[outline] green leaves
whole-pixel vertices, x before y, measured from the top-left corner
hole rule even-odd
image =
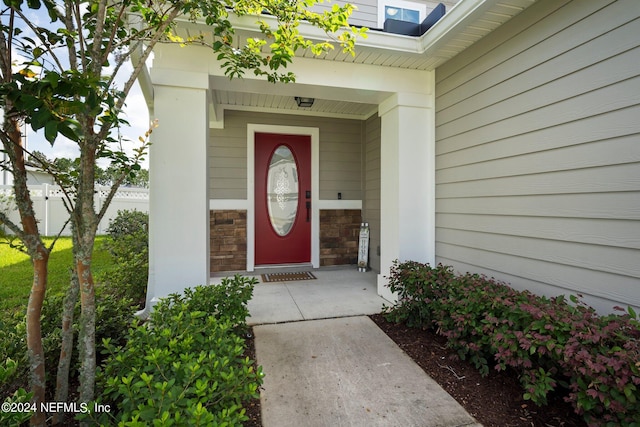
[[[102,399],[118,411],[110,414],[92,414],[92,421],[102,424],[143,425],[241,425],[247,418],[242,407],[243,402],[258,396],[257,390],[262,381],[262,372],[253,368],[253,362],[242,355],[244,351],[243,339],[238,334],[246,328],[246,305],[251,296],[255,280],[237,276],[215,286],[198,287],[185,290],[185,295],[170,295],[155,306],[148,324],[138,324],[130,329],[124,347],[108,346],[109,357],[105,363],[99,382],[104,391]]]
[[[227,3],[238,16],[265,13],[276,18],[277,22],[273,27],[262,18],[257,23],[264,38],[249,38],[244,45],[232,44],[234,32],[226,17],[226,13],[218,18],[211,16],[206,17],[207,24],[216,26],[214,33],[215,38],[211,46],[218,56],[226,75],[232,78],[243,77],[246,71],[252,70],[255,75],[266,77],[269,82],[295,82],[294,73],[281,71],[291,63],[298,52],[304,50],[309,50],[315,55],[323,55],[339,45],[345,53],[354,54],[355,42],[359,37],[365,38],[367,29],[348,26],[348,19],[354,9],[350,4],[342,5],[334,4],[332,8],[321,13],[317,13],[310,10],[318,1],[312,0],[293,2],[286,0],[269,0],[265,2],[255,2],[251,0],[241,0]],[[328,35],[326,40],[314,41],[306,38],[301,34],[300,25],[303,21],[324,31]]]
[[[41,3],[40,0],[27,0],[27,4],[30,9],[38,9],[41,7]]]

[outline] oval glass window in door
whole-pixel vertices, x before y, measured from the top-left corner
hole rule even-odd
[[[280,145],[274,151],[269,162],[267,177],[267,192],[266,197],[270,222],[275,232],[280,236],[286,236],[291,230],[295,221],[298,205],[298,174],[296,161],[290,149],[284,145]]]

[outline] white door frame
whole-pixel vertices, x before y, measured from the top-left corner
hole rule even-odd
[[[247,128],[247,200],[248,204],[247,213],[247,271],[255,271],[255,208],[255,133],[271,133],[310,136],[311,142],[311,201],[312,205],[311,216],[311,263],[314,268],[319,268],[320,263],[319,238],[319,211],[318,207],[319,195],[319,128],[313,127],[304,127],[277,125],[254,124],[248,123]]]

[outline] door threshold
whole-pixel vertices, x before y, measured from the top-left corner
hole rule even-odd
[[[312,263],[308,262],[306,263],[278,264],[268,265],[256,265],[254,268],[254,274],[271,273],[288,272],[304,270],[314,270]]]

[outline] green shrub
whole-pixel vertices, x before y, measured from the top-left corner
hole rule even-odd
[[[12,208],[12,204],[13,196],[0,192],[0,211],[6,215],[9,213]],[[7,236],[7,232],[5,224],[0,220],[0,238],[4,238]]]
[[[0,362],[11,360],[11,362],[7,362],[7,367],[3,368],[0,364],[0,370],[2,373],[0,380],[0,396],[7,396],[11,394],[20,387],[27,387],[25,380],[28,367],[26,348],[26,331],[24,319],[24,315],[16,314],[12,316],[4,319],[0,318]]]
[[[18,387],[27,387],[26,380],[28,376],[28,365],[26,335],[26,321],[24,312],[20,313],[16,312],[12,317],[0,321],[0,360],[10,359],[16,362],[12,370],[6,372],[4,381],[0,383],[0,390],[3,394],[12,392]],[[52,375],[55,371],[60,351],[60,341],[61,313],[55,312],[61,308],[62,296],[53,294],[46,297],[43,304],[41,322],[42,343],[45,357],[45,364],[48,368],[46,380],[48,384],[55,384]]]
[[[3,410],[0,411],[0,425],[5,426],[19,426],[26,422],[31,418],[32,413],[27,409],[32,407],[29,403],[33,393],[26,392],[23,388],[19,388],[10,395],[6,396],[3,401]],[[18,364],[8,357],[0,366],[0,385],[10,381],[15,377],[18,368]],[[9,405],[6,410],[5,405]]]
[[[13,391],[18,388],[27,386],[28,370],[25,317],[23,313],[4,320],[0,320],[0,360],[10,359],[16,362],[13,369],[5,374],[5,378],[0,383],[0,394],[4,395]],[[97,351],[101,352],[103,340],[107,339],[115,343],[124,343],[124,333],[131,324],[134,317],[134,310],[132,306],[132,301],[125,298],[114,298],[98,291],[96,295],[96,337]],[[58,293],[47,295],[43,304],[41,322],[42,340],[45,358],[47,386],[51,390],[55,388],[55,378],[60,354],[63,295]],[[77,338],[80,304],[78,301],[74,316],[74,329]],[[73,346],[72,367],[77,368],[79,364],[77,345]]]
[[[525,398],[539,405],[545,405],[548,394],[560,387],[568,389],[566,398],[591,426],[611,425],[636,426],[640,415],[640,323],[631,308],[626,315],[598,316],[593,309],[583,304],[573,295],[571,304],[562,296],[551,299],[515,290],[503,283],[477,275],[454,276],[450,267],[439,266],[435,268],[414,262],[394,263],[389,281],[391,290],[400,294],[397,306],[384,308],[387,319],[393,321],[403,321],[412,326],[433,328],[448,338],[448,345],[457,350],[461,358],[470,360],[485,376],[492,365],[496,370],[513,369],[518,373],[523,389]]]
[[[148,214],[137,210],[118,210],[117,215],[109,223],[107,230],[107,234],[114,240],[118,240],[127,236],[134,235],[142,232],[148,235]]]
[[[138,211],[120,210],[115,218],[111,220],[107,229],[108,237],[104,242],[104,246],[112,257],[114,267],[102,274],[99,279],[106,291],[114,296],[132,299],[136,304],[140,305],[144,304],[148,277],[148,214]]]
[[[220,319],[224,318],[228,319],[235,333],[239,335],[244,335],[247,331],[246,319],[249,315],[249,311],[247,305],[253,294],[254,285],[258,282],[256,278],[248,278],[240,275],[236,275],[232,278],[223,278],[221,284],[201,287],[196,290],[186,289],[184,293],[185,297],[190,300],[190,309],[197,311],[201,311],[209,313]]]
[[[425,268],[424,264],[412,261],[401,264],[395,261],[391,270],[388,285],[391,291],[398,294],[398,303],[392,308],[388,307],[384,308],[388,320],[398,323],[403,322],[412,327],[430,327],[434,319],[430,303],[446,296],[446,286],[453,280],[454,276],[452,268],[440,264],[435,268]]]
[[[161,300],[154,308],[147,323],[136,321],[127,333],[125,346],[116,346],[109,342],[104,343],[108,356],[98,376],[99,404],[110,406],[111,412],[91,414],[93,421],[103,424],[136,425],[221,425],[238,426],[248,419],[242,406],[244,402],[259,396],[258,391],[263,376],[260,368],[254,369],[252,361],[242,356],[245,350],[244,339],[236,332],[246,329],[246,305],[251,296],[255,281],[237,276],[217,286],[198,287],[186,290],[184,295],[173,294]]]

